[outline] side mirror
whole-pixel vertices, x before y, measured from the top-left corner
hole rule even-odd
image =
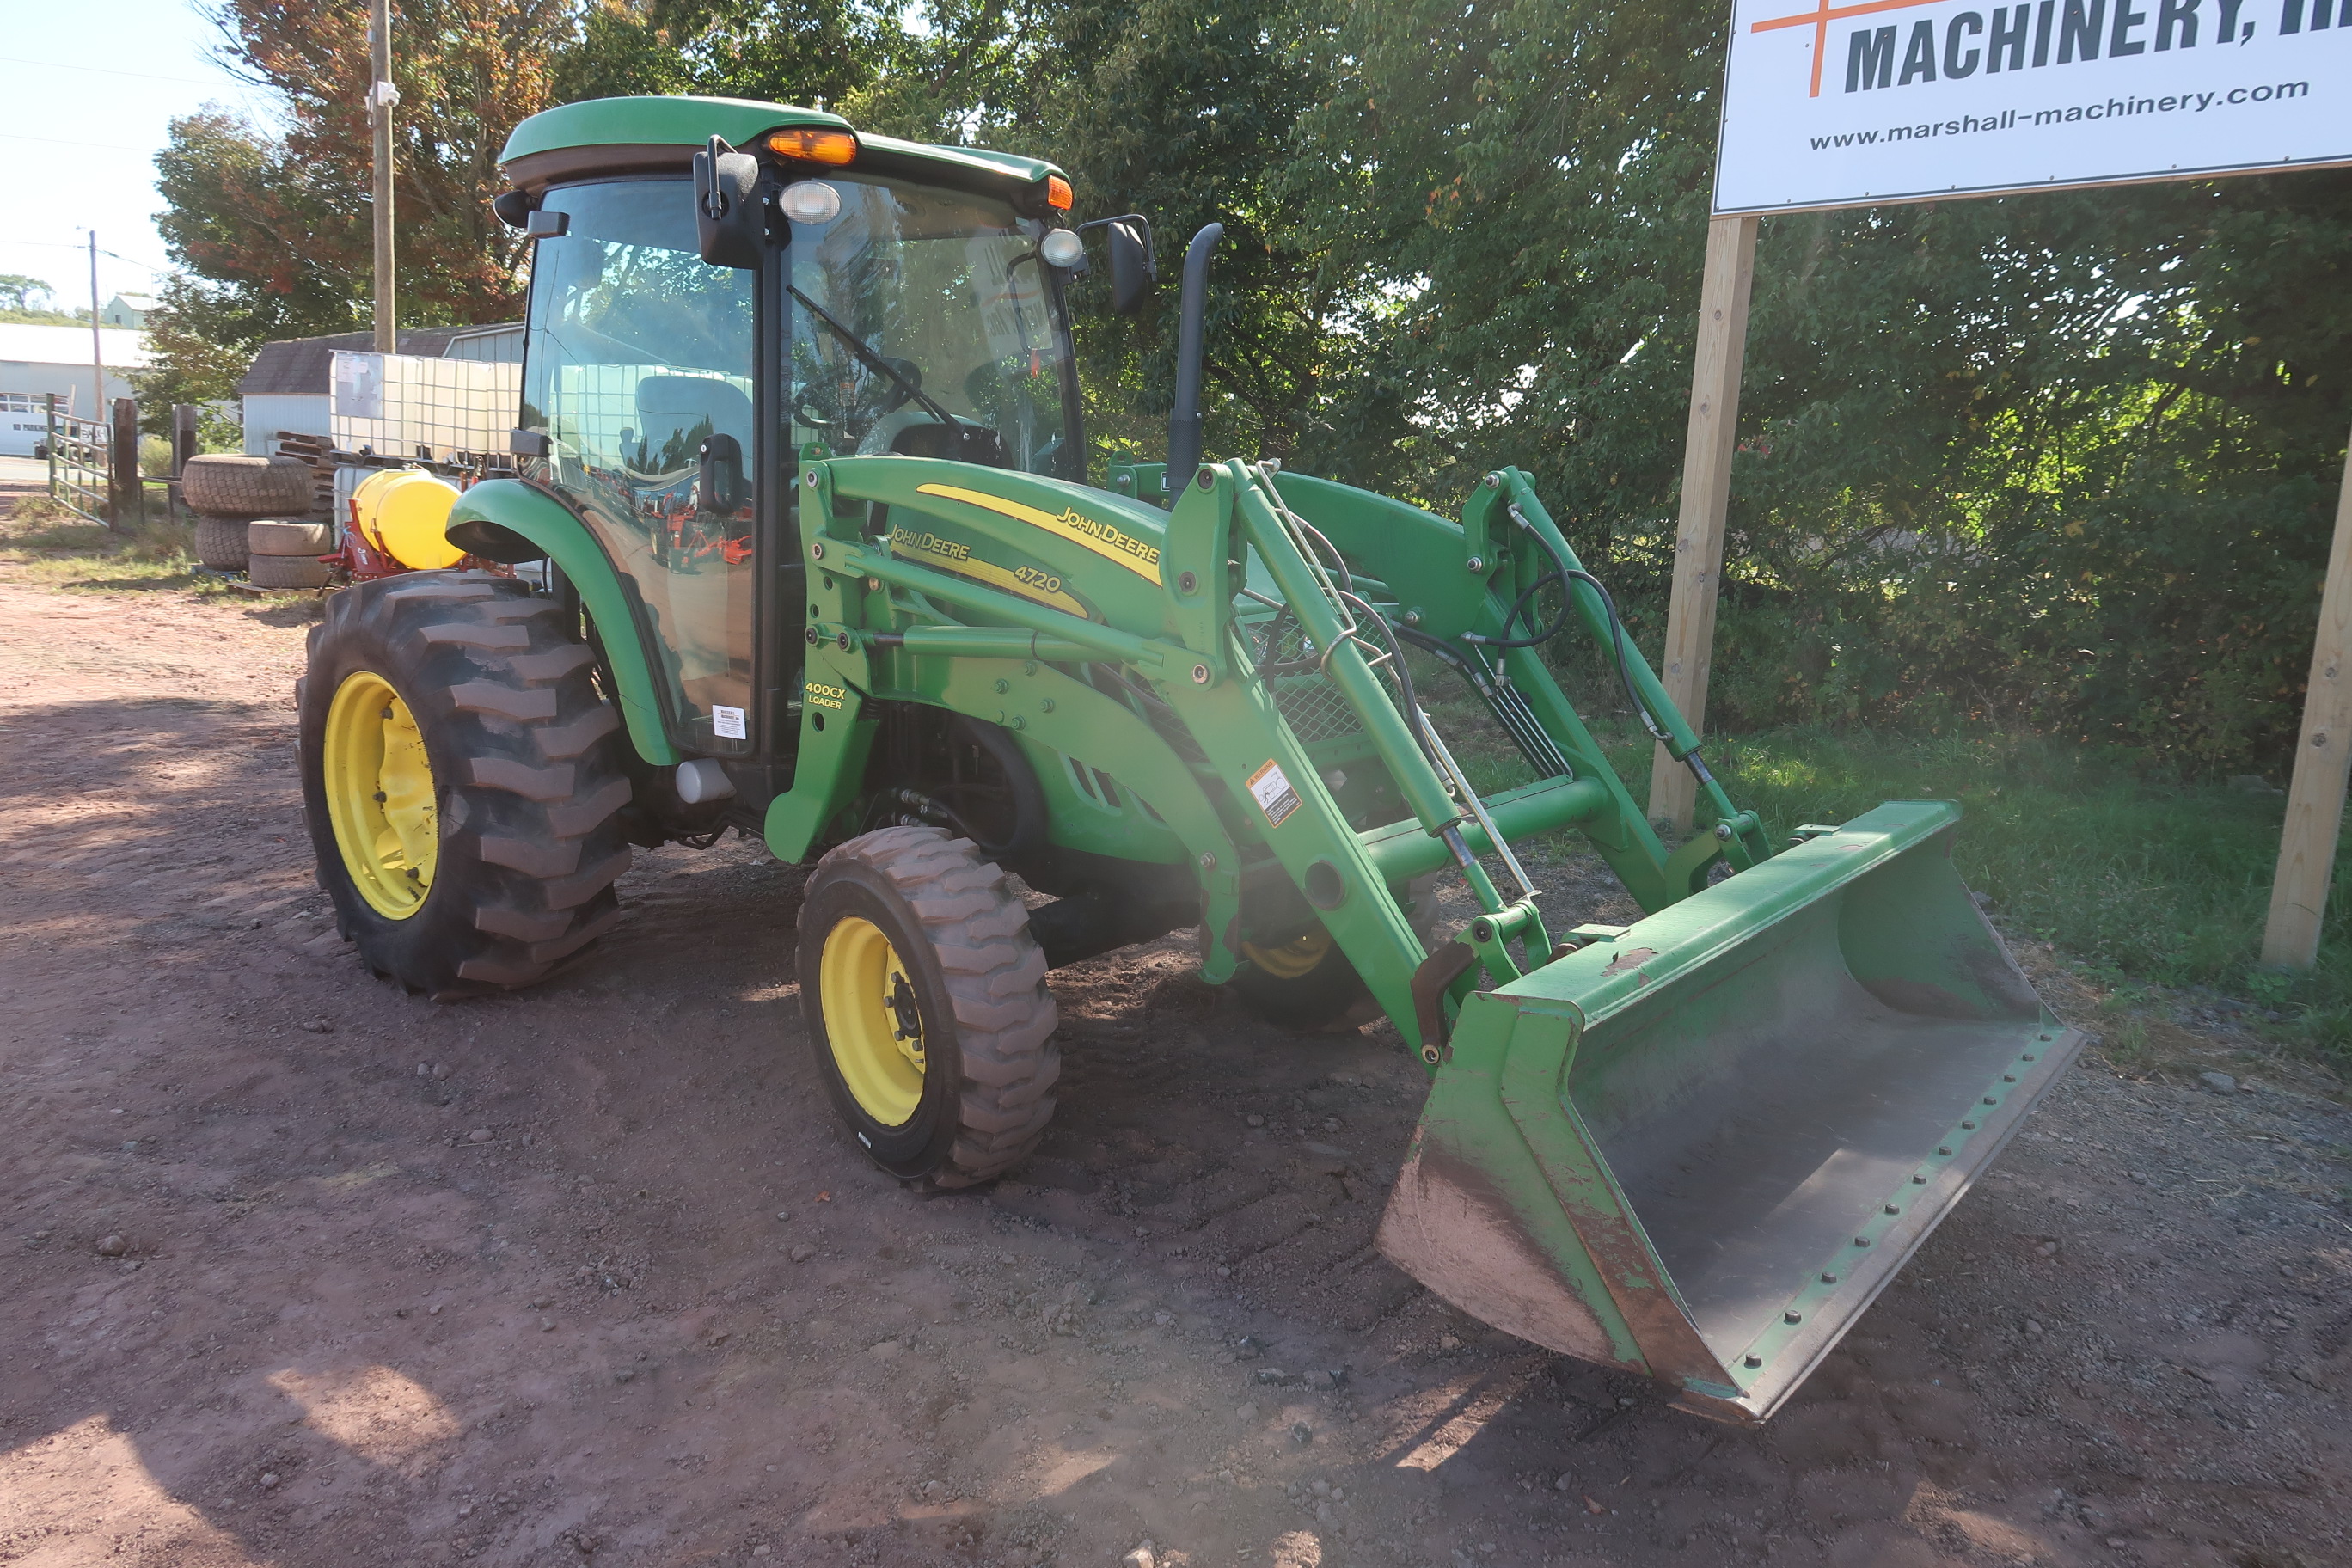
[[[750,268],[759,265],[765,239],[765,215],[760,195],[760,167],[753,156],[734,151],[722,138],[713,134],[705,152],[695,154],[693,168],[698,247],[702,261],[713,266]]]
[[[744,477],[741,447],[735,437],[723,433],[715,433],[705,439],[698,450],[699,510],[705,513],[730,519],[750,498]]]
[[[1150,305],[1156,294],[1156,267],[1143,219],[1132,217],[1111,220],[1107,226],[1111,289],[1111,311],[1118,316],[1136,315]]]

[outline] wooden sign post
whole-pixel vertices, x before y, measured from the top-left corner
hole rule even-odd
[[[1711,218],[1706,255],[1662,679],[1667,693],[1696,732],[1702,735],[1725,535],[1759,217],[1748,215]],[[1686,834],[1692,826],[1696,785],[1689,769],[1655,746],[1649,808],[1650,818]]]
[[[2307,969],[2315,965],[2352,768],[2352,450],[2347,450],[2323,592],[2303,721],[2289,792],[2284,827],[2261,955],[2265,964]]]

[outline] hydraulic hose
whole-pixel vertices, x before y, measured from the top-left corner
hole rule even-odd
[[[1394,627],[1370,604],[1349,591],[1339,590],[1339,597],[1370,623],[1378,626],[1390,652],[1389,663],[1394,671],[1402,703],[1403,714],[1417,743],[1433,767],[1437,766],[1437,755],[1427,730],[1427,721],[1421,710],[1401,641]]]
[[[1572,610],[1570,582],[1582,583],[1597,594],[1607,616],[1617,672],[1633,711],[1655,741],[1671,746],[1670,739],[1640,696],[1631,677],[1622,618],[1605,585],[1590,573],[1570,566],[1547,538],[1521,521],[1521,525],[1551,560],[1555,571],[1531,584],[1514,603],[1504,622],[1503,630],[1507,635],[1534,595],[1549,584],[1559,583],[1562,593],[1562,608],[1550,627],[1528,637],[1491,637],[1475,633],[1465,634],[1461,639],[1467,643],[1508,650],[1533,647],[1551,640],[1562,631]],[[1707,776],[1694,750],[1688,760],[1704,783]]]
[[[1482,662],[1466,659],[1444,640],[1407,626],[1393,628],[1402,638],[1444,663],[1472,689],[1509,733],[1524,757],[1542,777],[1576,777],[1572,767],[1517,693],[1503,678]]]

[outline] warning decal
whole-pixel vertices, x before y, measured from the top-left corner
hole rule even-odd
[[[1247,779],[1247,786],[1267,818],[1270,826],[1279,826],[1302,803],[1277,763],[1270,759]]]

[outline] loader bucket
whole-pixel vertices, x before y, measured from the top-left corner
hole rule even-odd
[[[1382,1251],[1441,1296],[1493,1325],[1554,1350],[1664,1380],[1680,1406],[1720,1420],[1761,1422],[1800,1384],[1980,1173],[2083,1043],[2048,1012],[1976,906],[1948,858],[1958,810],[1945,802],[1892,802],[1464,1005],[1380,1230]]]

